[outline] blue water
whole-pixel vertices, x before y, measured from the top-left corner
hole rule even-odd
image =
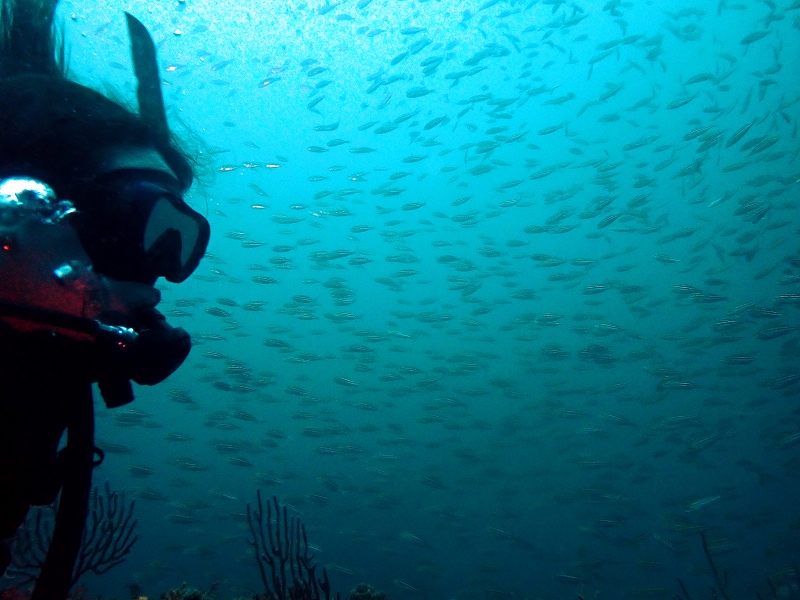
[[[91,592],[127,599],[127,583],[137,582],[151,598],[183,583],[231,597],[262,590],[242,515],[258,489],[295,508],[336,590],[344,594],[364,580],[395,598],[674,598],[680,577],[694,598],[711,598],[713,580],[699,537],[703,531],[718,567],[729,572],[729,598],[771,597],[770,581],[781,597],[798,597],[796,567],[800,558],[800,229],[798,140],[800,7],[797,2],[463,2],[392,0],[317,2],[71,2],[60,6],[75,77],[128,103],[136,102],[122,11],[129,10],[147,25],[157,42],[170,122],[201,165],[189,201],[208,216],[213,233],[208,255],[189,282],[163,288],[162,312],[194,335],[196,345],[184,368],[159,387],[137,390],[136,415],[98,406],[98,438],[109,454],[94,476],[135,500],[139,539],[127,561],[104,576],[83,579]],[[205,470],[185,471],[187,458]]]

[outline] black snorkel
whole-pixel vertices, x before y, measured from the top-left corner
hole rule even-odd
[[[129,34],[134,71],[138,82],[137,95],[140,117],[151,129],[160,144],[168,145],[170,135],[161,88],[161,82],[158,68],[156,50],[153,40],[145,26],[133,16],[125,12]]]

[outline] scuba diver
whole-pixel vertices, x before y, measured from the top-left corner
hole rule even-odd
[[[94,446],[93,384],[97,384],[105,404],[112,409],[134,400],[131,381],[148,386],[160,383],[184,362],[192,345],[187,331],[170,326],[155,308],[161,297],[154,285],[159,277],[180,284],[194,271],[205,252],[211,232],[207,220],[183,202],[194,176],[194,164],[173,139],[167,124],[154,44],[143,24],[126,13],[137,86],[138,114],[94,91],[67,78],[63,40],[55,34],[54,17],[58,0],[0,0],[0,576],[12,562],[9,545],[31,506],[58,503],[54,534],[31,600],[61,600],[67,596],[87,514],[92,470],[103,459],[102,450]]]

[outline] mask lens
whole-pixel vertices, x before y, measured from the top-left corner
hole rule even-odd
[[[169,282],[178,283],[183,281],[195,270],[205,251],[210,237],[210,227],[206,220],[178,198],[170,195],[160,195],[153,202],[142,232],[142,249],[147,257],[153,274],[157,277],[164,276]],[[169,247],[170,256],[162,256],[163,251]]]
[[[196,220],[182,211],[166,197],[161,197],[156,202],[150,214],[144,231],[143,248],[145,253],[149,253],[156,241],[171,230],[176,231],[180,237],[180,249],[179,272],[183,272],[191,260],[200,236],[200,228]]]

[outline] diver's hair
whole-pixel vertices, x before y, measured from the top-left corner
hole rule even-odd
[[[46,181],[61,196],[80,203],[74,195],[86,182],[94,177],[112,149],[131,147],[154,147],[178,176],[181,186],[188,189],[193,179],[193,164],[172,141],[160,142],[158,136],[135,114],[90,88],[63,78],[32,74],[0,79],[0,178],[15,175],[26,175]]]
[[[111,148],[154,146],[176,174],[183,188],[188,189],[194,177],[194,162],[173,138],[155,130],[138,115],[94,90],[69,80],[66,76],[63,37],[56,32],[54,18],[58,0],[0,0],[0,177],[11,175],[27,175],[39,178],[51,185],[59,195],[78,201],[73,195],[87,179],[92,177]]]
[[[53,76],[65,76],[65,64],[63,39],[55,30],[54,18],[58,0],[0,0],[0,77],[6,77],[24,73],[34,73]]]

